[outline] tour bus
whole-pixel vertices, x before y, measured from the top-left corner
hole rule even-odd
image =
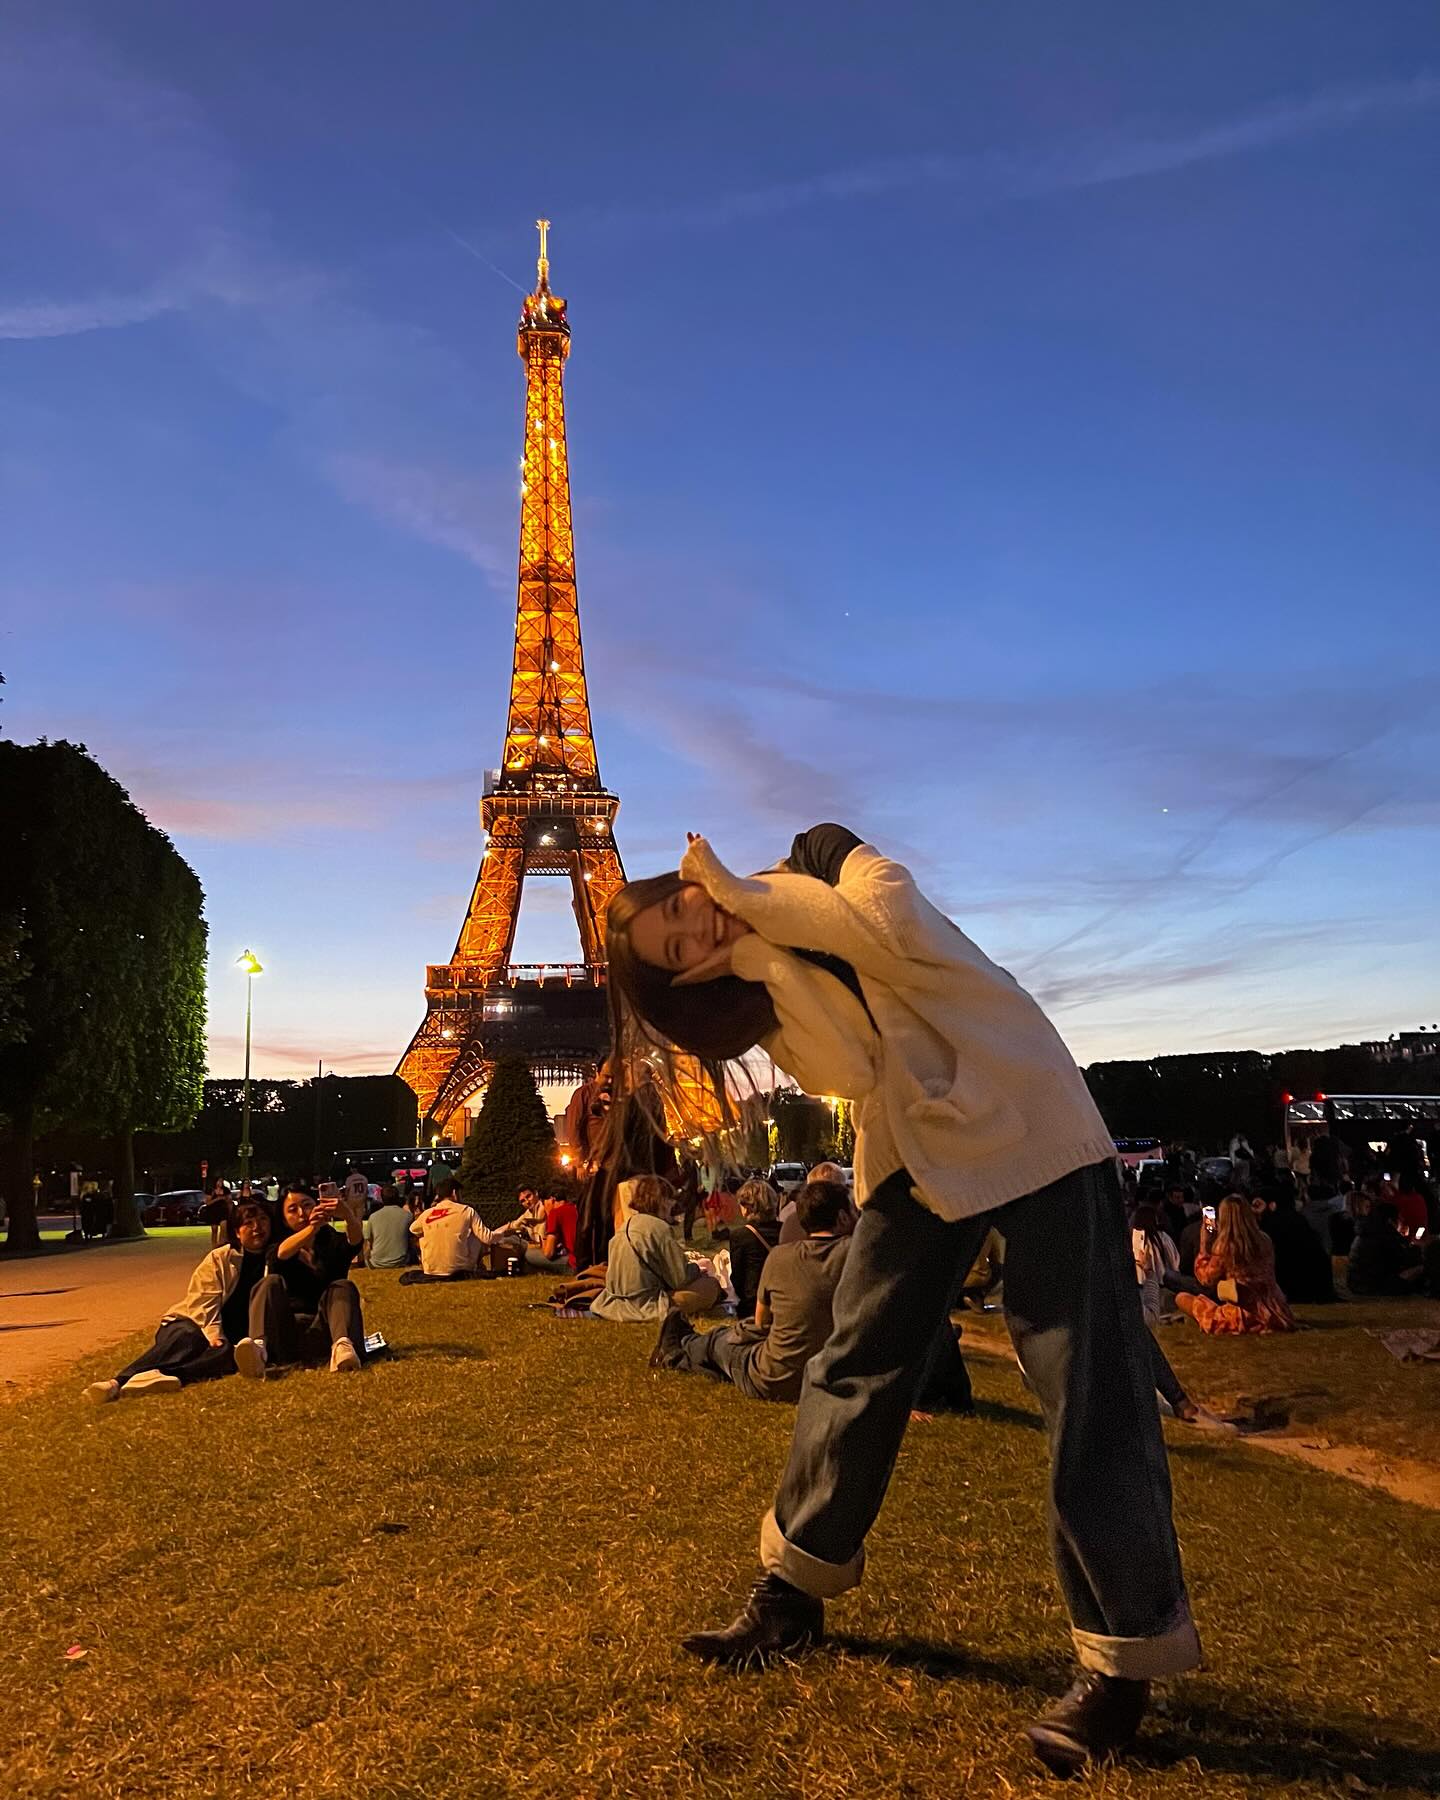
[[[1148,1174],[1163,1174],[1165,1163],[1164,1147],[1158,1137],[1119,1137],[1114,1140],[1118,1155],[1125,1166],[1135,1172],[1142,1184]]]
[[[333,1152],[330,1159],[333,1179],[341,1183],[352,1168],[361,1171],[372,1186],[394,1183],[402,1173],[407,1176],[415,1189],[421,1191],[428,1189],[432,1176],[447,1172],[458,1173],[462,1154],[461,1147],[443,1144],[436,1146],[366,1148]]]
[[[1293,1160],[1295,1151],[1307,1150],[1314,1137],[1326,1133],[1354,1147],[1363,1143],[1382,1157],[1392,1138],[1397,1138],[1412,1127],[1418,1127],[1421,1139],[1440,1140],[1440,1096],[1401,1094],[1320,1094],[1304,1099],[1284,1095],[1284,1137],[1286,1154]]]

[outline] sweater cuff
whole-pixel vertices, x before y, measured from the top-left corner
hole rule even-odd
[[[689,845],[679,869],[683,879],[700,885],[720,907],[738,917],[774,945],[839,955],[863,973],[879,965],[893,974],[894,962],[838,891],[813,876],[797,873],[772,873],[745,878],[737,877],[722,864],[707,841],[699,837]]]

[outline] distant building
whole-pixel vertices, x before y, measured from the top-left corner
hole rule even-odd
[[[1375,1061],[1388,1063],[1399,1062],[1410,1063],[1440,1056],[1440,1023],[1410,1031],[1393,1034],[1388,1040],[1364,1042],[1361,1047]]]

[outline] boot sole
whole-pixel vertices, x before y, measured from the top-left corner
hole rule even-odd
[[[822,1640],[822,1633],[808,1633],[786,1644],[752,1649],[739,1653],[731,1651],[728,1647],[711,1643],[702,1634],[681,1641],[681,1649],[704,1662],[738,1671],[761,1668],[774,1661],[790,1660],[816,1647]]]
[[[1067,1778],[1083,1772],[1086,1768],[1112,1762],[1128,1751],[1134,1740],[1097,1750],[1077,1738],[1037,1723],[1026,1729],[1026,1736],[1036,1756],[1054,1774]]]

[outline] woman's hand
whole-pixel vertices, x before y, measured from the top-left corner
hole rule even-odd
[[[672,978],[671,986],[692,985],[709,981],[732,972],[732,955],[733,945],[727,944],[722,946],[709,957]]]

